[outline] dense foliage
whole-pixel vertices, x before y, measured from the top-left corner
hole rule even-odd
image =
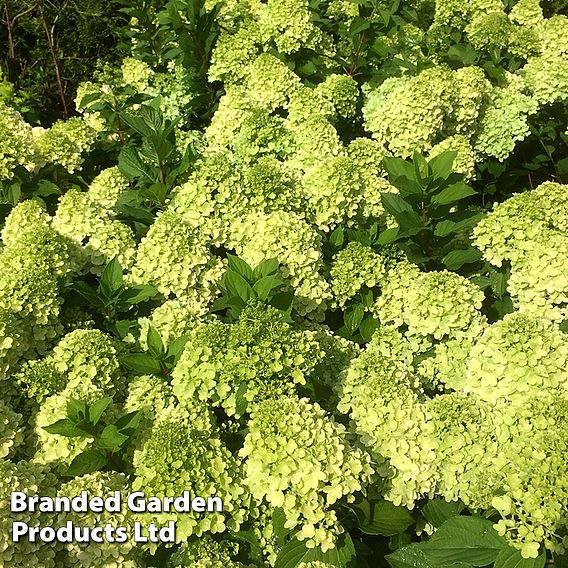
[[[3,212],[0,258],[0,565],[14,567],[365,568],[563,567],[568,559],[568,16],[562,2],[531,0],[246,0],[122,0],[119,6],[129,25],[116,33],[131,50],[119,63],[104,62],[78,86],[75,102],[79,114],[45,128],[26,121],[7,81],[0,94],[0,181]],[[210,513],[10,513],[11,491],[44,496],[144,491],[148,496],[220,496],[224,510]],[[12,542],[11,525],[15,519],[35,525],[125,526],[177,523],[175,544]]]

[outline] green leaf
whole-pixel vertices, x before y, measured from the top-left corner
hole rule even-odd
[[[399,549],[385,557],[392,568],[472,568],[471,564],[463,562],[454,562],[450,564],[440,564],[432,561],[427,555],[423,548],[423,543],[414,543]]]
[[[422,509],[422,513],[427,521],[433,526],[437,528],[447,520],[453,517],[458,516],[465,507],[461,501],[449,502],[437,497],[436,499],[428,501]]]
[[[521,555],[520,551],[512,547],[508,547],[501,550],[495,561],[494,568],[544,568],[546,561],[546,553],[540,554],[537,558],[529,559],[524,559]]]
[[[302,562],[306,562],[318,561],[330,564],[338,568],[356,568],[356,551],[352,540],[348,533],[344,533],[338,538],[336,547],[324,553],[320,548],[314,548],[308,549],[304,543],[294,538],[282,547],[276,559],[274,568],[295,568]]]
[[[462,182],[458,182],[445,188],[441,191],[431,197],[431,202],[438,205],[448,205],[456,203],[465,198],[476,194],[475,190],[468,185]]]
[[[119,337],[123,339],[127,336],[134,325],[134,322],[130,320],[119,320],[115,322],[114,326]]]
[[[282,279],[276,275],[269,275],[258,280],[253,286],[253,290],[257,298],[264,302],[267,300],[270,295],[270,292],[280,287],[283,283]]]
[[[120,113],[120,118],[130,127],[141,135],[145,137],[150,136],[153,132],[152,128],[147,125],[143,118],[125,113]]]
[[[277,258],[272,258],[264,260],[256,266],[253,272],[254,274],[254,281],[259,279],[273,274],[277,274],[279,270],[279,262]]]
[[[377,329],[379,328],[380,324],[378,320],[368,315],[362,322],[359,327],[359,331],[364,341],[368,342],[371,341],[372,336]]]
[[[493,291],[498,298],[502,298],[507,290],[508,279],[510,275],[508,271],[505,273],[498,271],[492,268],[489,274],[489,279],[490,285]]]
[[[465,264],[467,264],[479,261],[482,257],[482,252],[475,248],[471,247],[467,249],[461,249],[452,251],[443,257],[442,262],[449,270],[457,270]]]
[[[85,420],[87,416],[87,404],[80,400],[69,398],[66,403],[66,410],[68,418],[74,423],[77,424]]]
[[[89,421],[94,425],[96,425],[105,411],[112,402],[112,397],[106,397],[95,402],[89,406],[88,411],[88,417]]]
[[[392,228],[387,229],[380,234],[377,238],[375,242],[380,245],[384,245],[389,244],[396,241],[399,235],[399,228],[398,227]]]
[[[461,561],[476,567],[486,566],[494,562],[501,550],[507,545],[505,539],[497,534],[491,521],[482,518],[459,516],[450,519],[443,523],[430,539],[424,543],[423,549],[426,553],[428,558],[440,564],[449,564]]]
[[[106,265],[101,275],[100,284],[101,292],[109,299],[114,297],[119,290],[123,287],[123,271],[118,258],[115,257]]]
[[[248,401],[245,397],[246,393],[248,390],[248,385],[247,381],[243,381],[239,386],[235,395],[236,400],[235,404],[237,415],[242,415],[246,412],[248,405]]]
[[[229,268],[237,273],[250,283],[254,282],[254,277],[253,270],[247,262],[237,256],[232,255],[228,255],[228,262]]]
[[[120,153],[118,159],[118,166],[120,170],[128,179],[143,178],[150,182],[157,182],[159,181],[148,166],[143,162],[135,148],[129,146],[123,148]]]
[[[80,476],[100,470],[107,464],[107,459],[104,453],[98,450],[91,449],[83,452],[75,457],[70,465],[63,475],[73,477]]]
[[[78,281],[71,285],[71,289],[75,291],[88,302],[92,305],[97,306],[103,306],[104,304],[95,288],[82,281]]]
[[[97,440],[96,445],[98,448],[108,450],[112,452],[117,452],[124,443],[128,440],[128,436],[120,433],[116,425],[107,425],[103,430],[99,439]]]
[[[62,193],[61,189],[54,183],[48,180],[43,179],[38,182],[38,189],[33,194],[43,197],[48,197],[52,195],[58,195]]]
[[[162,358],[165,353],[165,351],[162,339],[160,335],[153,325],[150,325],[147,335],[147,343],[149,351],[156,360]]]
[[[437,224],[434,233],[437,237],[444,237],[449,235],[458,233],[473,226],[482,219],[486,214],[482,212],[466,211],[451,214],[444,220]]]
[[[332,248],[336,250],[340,248],[343,245],[345,236],[344,235],[344,229],[339,225],[329,236],[328,241]]]
[[[166,359],[172,359],[172,367],[176,364],[184,350],[185,346],[189,340],[189,336],[184,335],[176,339],[169,344],[167,350],[166,355]]]
[[[121,294],[119,298],[119,302],[124,305],[129,306],[143,302],[158,294],[158,290],[150,285],[138,285],[126,289]]]
[[[370,502],[364,498],[361,502],[347,505],[357,516],[359,528],[364,534],[376,535],[391,536],[404,531],[414,523],[414,519],[406,507],[399,507],[387,501]]]
[[[413,163],[400,158],[392,157],[383,157],[382,163],[383,167],[387,173],[390,181],[394,185],[396,185],[395,181],[399,178],[404,177],[410,180],[415,180],[415,172]]]
[[[363,307],[359,304],[355,304],[347,309],[344,314],[344,324],[348,331],[352,334],[358,329],[361,323],[364,316],[364,311]]]
[[[133,411],[121,417],[115,424],[116,428],[121,432],[133,431],[137,429],[144,414],[140,411]]]
[[[120,356],[120,362],[128,368],[141,375],[148,374],[161,374],[162,370],[160,364],[153,356],[148,353],[137,353],[133,354],[128,354]]]
[[[432,171],[434,178],[439,179],[445,179],[452,173],[454,160],[457,156],[457,151],[446,151],[436,156],[429,161],[429,165]]]
[[[408,212],[413,213],[414,211],[412,205],[407,202],[401,195],[393,193],[385,192],[381,194],[381,200],[384,207],[386,211],[396,217],[403,212]]]
[[[254,296],[252,287],[242,275],[232,270],[227,271],[222,279],[221,284],[225,286],[230,296],[236,296],[242,299],[246,303],[250,298]]]
[[[87,434],[72,421],[69,419],[61,419],[50,425],[42,428],[51,434],[59,435],[69,437],[85,437]]]

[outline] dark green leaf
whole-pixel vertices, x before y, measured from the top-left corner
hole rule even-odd
[[[348,533],[345,533],[338,538],[337,547],[324,553],[320,548],[307,548],[304,543],[294,538],[282,547],[277,557],[275,564],[275,568],[295,568],[302,562],[306,562],[318,561],[327,563],[338,568],[356,568],[356,552],[351,538]]]
[[[106,397],[95,402],[89,406],[88,413],[88,417],[89,421],[94,425],[96,425],[105,411],[112,402],[112,397]]]
[[[482,212],[467,211],[463,212],[459,212],[448,215],[448,218],[442,221],[437,224],[434,233],[436,236],[443,237],[460,232],[473,226],[482,219],[486,215]]]
[[[144,137],[150,136],[153,132],[152,128],[146,124],[143,118],[125,113],[121,113],[120,116],[123,121],[129,126]]]
[[[380,324],[378,320],[368,315],[362,322],[360,326],[359,331],[364,341],[368,342],[371,341],[372,336],[377,329],[379,328]]]
[[[38,182],[38,189],[33,193],[41,197],[48,197],[52,195],[58,195],[62,193],[61,189],[54,183],[48,180],[43,179]]]
[[[87,282],[79,281],[72,284],[71,289],[75,291],[92,305],[95,306],[103,306],[104,304],[98,293],[96,289],[86,283]]]
[[[168,359],[172,358],[172,364],[175,365],[179,359],[189,339],[189,336],[181,336],[170,343],[167,350],[166,357]]]
[[[120,303],[129,306],[137,304],[147,300],[152,297],[159,293],[153,286],[147,285],[137,285],[139,286],[134,286],[127,289],[122,292],[119,298]]]
[[[72,477],[85,475],[102,469],[107,463],[107,457],[99,450],[90,449],[83,452],[74,458],[72,462],[63,475]]]
[[[115,424],[115,425],[120,432],[124,432],[133,431],[137,429],[144,414],[140,411],[133,411],[121,417]]]
[[[224,285],[231,296],[235,295],[241,298],[246,303],[254,294],[251,286],[243,276],[232,270],[228,270],[225,274],[222,280],[222,284]]]
[[[356,514],[358,520],[359,528],[365,534],[389,536],[405,531],[408,527],[414,523],[414,519],[408,510],[403,507],[398,507],[388,501],[369,502],[365,498],[362,501],[348,505],[351,510]]]
[[[156,360],[162,358],[165,353],[164,347],[162,339],[160,335],[153,325],[150,325],[147,335],[147,343],[149,351]]]
[[[507,286],[509,274],[498,271],[492,268],[489,274],[489,281],[492,289],[498,298],[502,298],[507,290]]]
[[[254,279],[253,270],[246,261],[236,256],[232,255],[228,255],[228,264],[230,269],[231,269],[243,277],[247,281],[252,284]]]
[[[524,559],[521,555],[519,550],[511,547],[508,547],[501,550],[495,561],[494,568],[544,568],[546,561],[546,553],[540,554],[537,558],[529,559]]]
[[[268,299],[272,291],[280,287],[283,283],[282,279],[276,275],[269,275],[258,280],[253,286],[253,290],[257,298],[264,302]]]
[[[106,265],[102,273],[100,281],[100,288],[102,293],[108,298],[113,298],[116,294],[123,286],[123,270],[117,258],[115,257]]]
[[[395,186],[395,181],[399,178],[404,177],[410,180],[415,180],[415,172],[413,163],[400,158],[392,157],[384,157],[382,163],[383,167],[387,173],[390,181]]]
[[[136,373],[141,375],[148,374],[161,374],[162,369],[158,361],[148,353],[137,353],[131,354],[122,355],[120,358],[121,363]]]
[[[475,190],[463,182],[459,182],[445,188],[441,191],[431,197],[431,202],[440,205],[448,205],[456,203],[465,198],[476,194]]]
[[[399,549],[395,552],[386,556],[385,558],[393,568],[472,568],[472,565],[460,561],[449,564],[440,564],[429,559],[423,548],[423,543],[414,543]]]
[[[330,234],[328,240],[333,249],[339,249],[343,245],[344,241],[344,232],[343,228],[339,226]]]
[[[464,508],[464,505],[460,501],[448,502],[440,498],[436,498],[436,499],[428,501],[422,509],[422,513],[427,521],[433,526],[437,528],[443,524],[446,520],[459,515]]]
[[[150,182],[158,182],[158,180],[149,167],[143,162],[138,153],[133,147],[128,146],[123,148],[120,153],[118,159],[118,166],[122,173],[130,180],[141,177]]]
[[[77,424],[83,421],[87,418],[87,404],[80,400],[71,398],[67,400],[66,407],[67,416],[73,423]]]
[[[364,312],[363,307],[359,304],[355,304],[347,309],[344,314],[344,320],[345,326],[352,335],[359,327],[361,323],[364,316]]]
[[[385,192],[381,194],[381,200],[384,207],[386,211],[396,217],[403,212],[408,212],[412,213],[414,212],[412,207],[401,195],[393,193]]]
[[[128,440],[128,436],[120,433],[116,425],[107,425],[103,430],[99,439],[97,440],[96,445],[98,448],[108,450],[112,452],[117,452],[124,443]]]
[[[399,228],[397,227],[395,228],[391,228],[387,229],[380,234],[376,240],[376,244],[382,245],[389,244],[396,241],[399,235]]]
[[[475,248],[471,247],[470,248],[457,250],[452,251],[443,257],[442,262],[449,270],[457,270],[465,264],[467,264],[479,261],[482,257],[482,252]]]
[[[477,517],[460,516],[451,518],[442,524],[429,541],[425,542],[423,548],[429,558],[439,564],[449,564],[461,561],[477,567],[486,566],[494,562],[501,550],[507,545],[505,539],[497,534],[491,521]]]
[[[64,436],[69,437],[85,437],[87,434],[72,421],[68,419],[61,419],[50,425],[42,428],[51,434]]]
[[[436,156],[429,161],[429,165],[432,171],[434,178],[439,179],[445,179],[452,173],[452,169],[454,161],[457,155],[457,151],[446,151]]]

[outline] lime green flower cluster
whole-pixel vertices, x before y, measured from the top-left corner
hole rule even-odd
[[[340,394],[339,411],[350,415],[353,429],[371,453],[376,472],[389,481],[384,496],[394,503],[412,508],[416,500],[422,495],[433,494],[436,480],[436,472],[433,465],[435,444],[431,439],[429,416],[420,400],[420,385],[406,365],[381,353],[381,348],[372,347],[382,333],[378,331],[367,348],[351,365],[344,374],[339,388]]]
[[[58,121],[50,128],[39,134],[35,137],[35,148],[36,154],[34,161],[41,164],[52,163],[60,165],[71,173],[79,169],[83,161],[82,154],[90,148],[95,139],[96,133],[82,118],[73,117],[65,121]]]
[[[473,325],[477,325],[484,318],[479,311],[484,298],[483,292],[476,286],[460,275],[446,271],[422,273],[413,265],[406,261],[400,263],[389,271],[389,279],[383,283],[381,294],[375,303],[374,310],[381,323],[398,327],[407,326],[406,336],[419,338],[427,345],[432,345],[435,340],[458,338]]]
[[[5,459],[0,459],[0,565],[16,568],[28,568],[32,566],[39,568],[59,568],[56,563],[57,545],[41,543],[42,541],[30,542],[26,537],[15,543],[12,538],[12,524],[17,521],[26,523],[30,527],[50,525],[54,519],[48,513],[34,512],[11,513],[10,505],[11,493],[17,491],[25,492],[29,496],[55,496],[56,478],[45,466],[24,460],[14,463]]]
[[[41,463],[56,461],[62,464],[67,464],[88,445],[89,439],[69,438],[49,433],[42,428],[66,417],[66,401],[70,398],[80,399],[90,403],[105,397],[123,393],[125,388],[121,381],[116,349],[110,337],[98,330],[77,330],[68,334],[54,347],[53,352],[38,363],[32,363],[22,371],[19,381],[26,386],[25,394],[30,397],[42,397],[53,391],[42,403],[34,419],[34,427],[37,438],[35,460]],[[44,385],[41,381],[46,379],[38,372],[43,368],[52,375],[51,385]],[[35,379],[40,384],[34,384]],[[112,412],[111,407],[106,412]]]
[[[0,459],[12,458],[14,450],[23,440],[21,428],[21,420],[22,416],[13,411],[9,404],[0,400]]]
[[[192,333],[184,351],[172,375],[173,392],[178,396],[181,405],[193,404],[192,396],[215,406],[221,405],[229,415],[242,415],[250,404],[271,396],[293,394],[296,385],[304,384],[323,354],[314,338],[306,332],[296,331],[286,322],[284,313],[270,306],[251,304],[242,311],[237,322],[233,324],[224,324],[216,320],[199,326]]]
[[[135,451],[133,460],[135,477],[132,488],[153,496],[180,496],[186,489],[190,494],[206,498],[214,496],[222,500],[222,511],[216,509],[203,515],[197,512],[183,513],[140,513],[140,520],[147,524],[151,522],[164,525],[172,520],[176,520],[176,542],[183,542],[191,535],[201,536],[204,532],[219,533],[228,529],[237,530],[247,516],[249,497],[244,489],[240,464],[220,440],[214,417],[206,407],[195,399],[186,409],[171,405],[163,410],[152,426],[151,432],[142,449]],[[149,543],[154,549],[157,545]]]
[[[78,527],[104,527],[108,524],[113,527],[126,527],[130,537],[124,542],[108,543],[104,538],[102,544],[91,540],[87,543],[72,542],[63,544],[66,552],[65,566],[71,568],[104,568],[110,565],[120,568],[138,568],[144,565],[141,561],[142,551],[136,544],[132,537],[132,526],[134,519],[134,513],[130,512],[123,503],[122,511],[118,512],[110,512],[104,511],[100,513],[88,512],[83,513],[63,512],[56,514],[56,526],[63,526],[69,521]],[[87,491],[90,496],[105,498],[114,495],[114,491],[119,491],[124,495],[129,486],[127,477],[123,474],[114,472],[97,472],[75,478],[62,484],[57,493],[60,496],[72,498],[80,495],[82,491]]]
[[[170,208],[160,214],[138,246],[134,263],[129,278],[136,283],[148,283],[153,285],[165,296],[176,295],[179,299],[186,297],[195,303],[206,305],[216,294],[215,284],[224,272],[225,263],[211,254],[207,240],[201,234],[198,228],[186,223],[180,215]]]
[[[245,482],[256,499],[265,499],[272,507],[282,507],[286,517],[285,527],[290,528],[300,527],[297,537],[302,540],[306,540],[309,547],[320,546],[323,551],[333,548],[336,536],[341,531],[336,514],[330,507],[342,497],[350,498],[355,492],[362,490],[370,478],[372,471],[369,455],[348,443],[344,426],[332,420],[319,405],[293,396],[264,399],[254,407],[249,424],[249,430],[239,455],[245,459]]]
[[[498,267],[507,261],[511,263],[512,275],[508,284],[508,288],[519,310],[547,317],[555,321],[563,321],[568,314],[568,280],[565,269],[568,256],[568,240],[566,236],[568,217],[566,210],[568,203],[568,186],[547,181],[533,191],[516,194],[504,202],[495,206],[492,212],[475,227],[473,233],[474,244],[484,253],[484,258]]]
[[[26,123],[20,114],[8,106],[2,101],[0,101],[0,180],[5,179],[11,179],[14,174],[14,168],[19,165],[25,166],[32,161],[33,155],[33,140],[32,127]]]
[[[125,224],[113,218],[114,214],[105,200],[110,201],[125,186],[114,176],[104,172],[94,180],[93,193],[71,189],[61,197],[58,208],[53,218],[52,226],[70,242],[73,267],[76,272],[89,272],[100,275],[104,265],[116,257],[125,269],[132,264],[135,251],[135,242],[132,230]],[[101,197],[101,192],[107,193],[106,197]]]
[[[247,568],[247,567],[241,563],[234,560],[238,552],[239,548],[238,544],[227,540],[219,541],[213,540],[209,535],[204,535],[198,539],[190,540],[185,544],[181,550],[175,553],[171,561],[172,568],[183,568],[187,567],[198,568]],[[248,568],[253,568],[252,564]]]

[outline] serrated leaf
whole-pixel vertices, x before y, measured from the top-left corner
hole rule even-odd
[[[458,516],[465,507],[460,501],[449,502],[440,498],[428,501],[422,509],[422,513],[427,521],[436,528],[440,526],[447,520],[453,517]]]
[[[127,178],[131,180],[139,177],[153,183],[159,181],[148,166],[143,162],[138,153],[133,147],[128,146],[123,148],[120,153],[118,159],[118,166],[120,170]]]
[[[414,543],[397,550],[393,553],[386,556],[386,560],[388,561],[392,568],[472,568],[472,565],[460,561],[449,564],[440,564],[432,561],[427,555],[422,546],[425,543]]]
[[[443,257],[442,262],[450,270],[457,270],[465,264],[467,264],[479,261],[482,257],[482,252],[476,248],[470,247],[471,248],[451,251]]]
[[[147,125],[143,118],[133,115],[126,113],[120,113],[120,117],[125,123],[142,136],[146,137],[150,136],[153,132],[152,128]]]
[[[253,295],[253,291],[251,286],[243,276],[237,272],[230,270],[227,271],[222,279],[222,285],[225,286],[230,296],[236,296],[242,299],[246,303]]]
[[[526,559],[522,557],[519,550],[511,547],[507,547],[502,550],[497,557],[494,564],[494,568],[544,568],[546,561],[546,553],[542,553],[536,558]]]
[[[71,285],[71,289],[78,293],[82,297],[88,302],[92,305],[97,306],[101,306],[105,304],[101,299],[96,289],[85,282],[81,281],[77,281]]]
[[[497,534],[491,521],[478,517],[469,517],[461,516],[452,518],[443,523],[430,539],[424,543],[424,549],[428,558],[441,564],[449,564],[461,561],[476,567],[487,566],[495,561],[500,551],[507,545],[505,539]]]
[[[128,440],[128,436],[120,433],[116,425],[107,425],[103,430],[99,439],[97,440],[96,445],[98,448],[108,450],[112,452],[118,451],[123,444]]]
[[[367,316],[361,323],[359,327],[359,331],[364,341],[368,342],[371,341],[372,336],[377,329],[379,328],[380,324],[378,320],[371,316]]]
[[[88,419],[93,425],[97,424],[105,411],[112,402],[112,397],[106,397],[95,402],[90,405],[88,409]]]
[[[449,186],[431,197],[431,202],[438,205],[448,205],[456,203],[465,198],[476,195],[475,190],[468,185],[462,182],[460,182]]]
[[[390,181],[395,186],[395,181],[399,178],[404,177],[410,180],[415,180],[415,172],[413,163],[400,158],[392,157],[387,156],[383,158],[382,163],[383,167],[387,173]]]
[[[254,279],[257,280],[264,277],[274,274],[278,273],[279,266],[279,262],[277,258],[271,258],[264,260],[255,267],[254,271]]]
[[[72,477],[85,475],[102,469],[107,463],[107,458],[101,451],[92,449],[83,452],[75,457],[68,468],[63,475]]]
[[[50,425],[42,428],[46,431],[51,434],[64,436],[69,437],[86,437],[87,435],[85,431],[80,428],[72,421],[68,419],[61,419]]]

